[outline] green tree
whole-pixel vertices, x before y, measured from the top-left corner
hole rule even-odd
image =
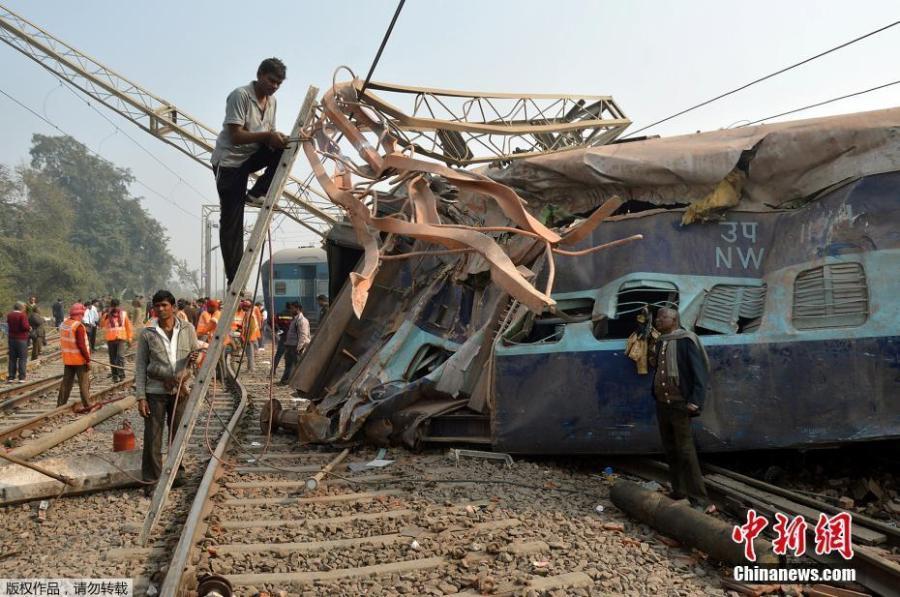
[[[167,248],[168,239],[159,223],[140,205],[140,199],[130,196],[129,185],[135,181],[130,172],[90,153],[84,145],[68,136],[53,137],[35,134],[33,140],[31,166],[56,184],[73,208],[69,241],[87,253],[102,282],[97,293],[113,292],[126,288],[145,290],[162,285],[169,279],[172,269],[173,259]]]
[[[119,295],[126,287],[145,294],[147,289],[159,287],[169,279],[174,261],[167,248],[168,240],[161,226],[140,204],[140,198],[130,196],[129,186],[134,180],[129,171],[91,154],[85,146],[70,137],[33,136],[31,168],[11,169],[0,164],[0,203],[4,216],[0,221],[0,309],[7,309],[14,301],[35,293],[46,304],[61,295],[67,302],[111,293]]]

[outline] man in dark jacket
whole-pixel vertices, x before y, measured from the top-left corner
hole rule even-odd
[[[699,415],[703,406],[708,381],[709,369],[706,353],[696,335],[680,327],[678,311],[668,308],[660,308],[656,314],[655,327],[662,335],[657,342],[650,364],[654,367],[652,391],[656,401],[658,421],[662,443],[669,466],[673,499],[689,498],[693,504],[706,507],[709,503],[691,431],[691,418]]]
[[[20,302],[16,302],[12,311],[7,314],[8,336],[8,374],[7,383],[14,383],[18,374],[18,382],[24,383],[26,376],[26,370],[28,354],[27,347],[31,329],[25,312],[25,305]]]
[[[57,300],[53,303],[52,308],[52,315],[54,319],[55,327],[59,328],[62,323],[64,319],[64,310],[62,300],[61,298],[57,298]]]
[[[40,356],[42,348],[46,343],[45,321],[38,306],[34,305],[28,317],[29,324],[31,328],[30,336],[32,344],[31,360],[37,360]]]

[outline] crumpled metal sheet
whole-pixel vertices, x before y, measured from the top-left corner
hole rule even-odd
[[[563,204],[573,213],[586,212],[613,195],[663,206],[695,202],[704,198],[745,158],[747,175],[742,191],[740,209],[747,211],[765,211],[778,208],[850,178],[900,169],[900,107],[883,110],[678,136],[602,146],[528,158],[511,163],[508,167],[486,169],[485,175],[514,189],[528,198],[537,210],[545,203]]]
[[[389,256],[381,245],[379,232],[410,237],[440,245],[451,253],[475,252],[488,264],[493,281],[535,313],[554,306],[555,302],[550,297],[553,275],[549,276],[546,289],[540,290],[525,278],[493,234],[525,235],[543,243],[553,272],[552,255],[558,244],[573,244],[583,238],[619,205],[614,202],[569,231],[567,237],[544,225],[526,209],[524,200],[511,189],[482,175],[407,156],[397,152],[395,140],[376,111],[362,104],[356,96],[356,82],[334,85],[323,97],[321,113],[302,145],[317,180],[331,200],[346,211],[364,253],[362,266],[350,276],[353,310],[358,319],[363,311],[380,260],[403,257]],[[429,187],[425,175],[441,177],[455,187],[477,193],[492,200],[513,225],[475,228],[460,224],[443,222],[437,208],[437,201]],[[408,206],[388,217],[375,217],[377,191],[372,190],[376,184],[388,181],[391,176],[405,184],[409,199]],[[358,165],[342,153],[338,141],[328,133],[335,129],[348,140],[364,163]],[[334,161],[335,177],[328,176],[322,159]],[[348,189],[353,174],[367,181]],[[365,133],[376,136],[371,143]],[[375,145],[384,151],[385,155],[380,154]]]

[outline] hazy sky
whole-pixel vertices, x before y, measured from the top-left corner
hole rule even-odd
[[[819,2],[757,0],[753,2],[691,1],[582,1],[466,0],[442,1],[408,0],[373,78],[408,85],[495,91],[611,94],[637,128],[900,18],[900,3],[895,1]],[[49,1],[0,0],[3,5],[215,128],[221,126],[225,97],[232,89],[251,80],[262,57],[280,56],[288,66],[288,79],[279,92],[278,128],[288,131],[308,85],[328,86],[336,66],[347,65],[364,77],[395,7],[396,1],[269,1],[261,3],[204,0],[140,2],[116,0]],[[10,93],[119,166],[129,168],[141,182],[198,217],[191,218],[139,184],[131,189],[168,231],[173,251],[195,267],[200,263],[200,204],[218,202],[211,172],[111,112],[105,113],[167,166],[158,163],[67,90],[50,74],[6,44],[0,44],[0,89]],[[667,135],[726,127],[896,80],[900,30],[900,26],[648,131]],[[0,162],[13,165],[26,161],[32,133],[55,134],[51,128],[0,95]],[[797,118],[900,106],[900,85],[802,113]],[[275,235],[278,248],[314,242],[314,235],[288,222]],[[308,172],[301,156],[294,174]]]

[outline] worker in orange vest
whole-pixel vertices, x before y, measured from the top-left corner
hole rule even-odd
[[[198,339],[208,343],[211,342],[213,333],[217,327],[218,322],[221,316],[220,305],[219,301],[215,299],[209,299],[206,304],[206,309],[202,312],[198,321],[197,330]]]
[[[82,322],[85,311],[84,305],[80,303],[74,303],[70,309],[69,316],[60,327],[60,344],[64,368],[63,378],[59,389],[57,405],[61,406],[67,404],[76,377],[79,385],[81,403],[86,410],[92,406],[90,395],[90,361],[91,357],[88,344],[86,327]]]
[[[261,308],[262,303],[258,302],[253,305],[253,316],[256,321],[256,333],[254,338],[250,338],[252,342],[254,342],[256,350],[258,351],[262,349],[261,338],[262,340],[263,320],[263,316]]]
[[[112,374],[113,382],[124,381],[125,377],[124,361],[125,345],[130,346],[133,339],[133,331],[131,322],[126,311],[119,307],[120,303],[118,299],[114,298],[110,300],[110,307],[103,312],[100,324],[105,331],[110,364],[112,365]]]
[[[251,301],[245,299],[241,301],[233,319],[231,328],[232,332],[231,336],[236,342],[237,346],[242,347],[246,356],[247,366],[248,371],[252,372],[255,368],[255,342],[259,337],[260,331],[256,318],[253,313],[253,305]]]

